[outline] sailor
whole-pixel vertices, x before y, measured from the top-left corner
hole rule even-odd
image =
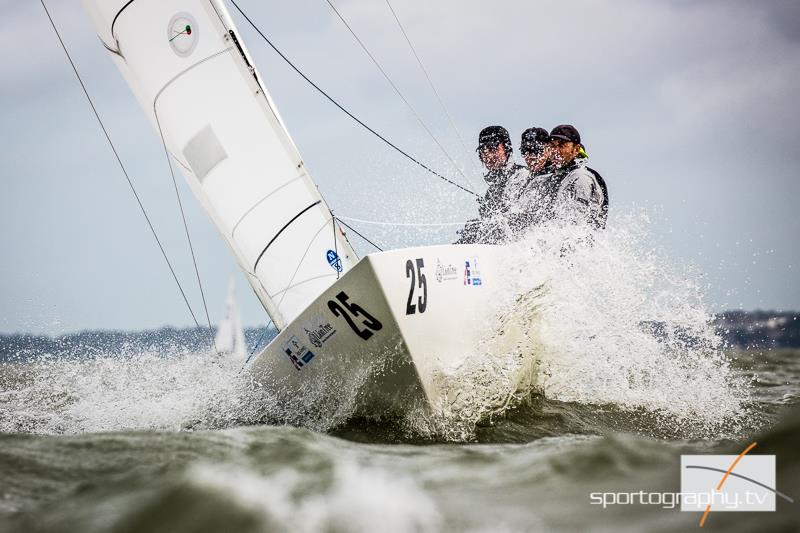
[[[484,177],[488,185],[485,195],[478,200],[478,208],[479,218],[468,221],[457,243],[500,243],[510,238],[510,230],[506,216],[509,210],[508,197],[506,190],[510,183],[525,179],[524,167],[513,162],[513,149],[508,131],[503,126],[489,126],[480,131],[477,150],[479,157],[487,171]]]
[[[549,217],[557,188],[553,173],[554,169],[550,161],[549,134],[544,128],[533,127],[527,129],[522,133],[520,145],[520,152],[527,166],[527,171],[523,180],[510,183],[506,189],[509,221],[516,238],[524,233],[528,228],[539,224]]]
[[[546,166],[549,161],[549,152],[548,148],[549,134],[544,128],[536,127],[527,129],[522,133],[520,147],[520,153],[526,164],[531,175],[532,176],[546,172]]]
[[[550,160],[554,166],[553,183],[558,185],[555,194],[552,216],[576,222],[586,221],[599,228],[605,228],[608,208],[608,191],[604,180],[597,172],[586,165],[587,159],[578,130],[573,125],[559,125],[552,129],[549,138]]]

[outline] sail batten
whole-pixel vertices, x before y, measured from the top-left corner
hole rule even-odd
[[[257,296],[279,329],[299,314],[309,303],[358,260],[307,171],[294,144],[223,3],[218,0],[82,0],[103,43],[116,43],[118,50],[110,54],[158,132],[169,154],[176,160],[193,193],[231,249]],[[334,231],[324,232],[322,228],[334,226]]]
[[[248,214],[258,207],[261,203],[267,200],[272,195],[285,187],[290,185],[296,181],[302,179],[305,175],[301,173],[295,177],[277,187],[277,188],[270,192],[262,198],[244,213],[234,225],[229,236],[234,239],[236,231],[240,224],[244,221]]]

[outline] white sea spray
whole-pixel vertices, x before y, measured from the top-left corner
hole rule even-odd
[[[677,264],[649,243],[649,219],[643,212],[615,217],[604,231],[586,233],[559,226],[536,228],[512,246],[513,258],[502,275],[507,288],[500,296],[506,303],[500,316],[487,317],[488,334],[474,356],[457,368],[438,369],[446,401],[429,414],[415,408],[405,424],[413,431],[443,437],[447,440],[470,440],[477,422],[498,416],[533,392],[548,399],[665,415],[674,425],[697,424],[712,432],[741,417],[749,396],[748,384],[731,369],[721,340],[711,324],[712,317],[703,296],[702,275],[690,266]],[[240,364],[206,353],[181,350],[160,351],[128,344],[98,352],[75,353],[68,357],[42,353],[34,362],[5,364],[0,396],[0,431],[68,434],[136,429],[177,430],[268,423],[290,423],[325,432],[346,422],[353,411],[359,380],[371,379],[369,369],[343,389],[338,383],[313,383],[293,398],[257,385],[239,375]],[[335,394],[340,401],[330,402],[327,394]]]
[[[412,426],[461,440],[480,419],[490,417],[534,391],[550,400],[612,406],[617,409],[655,413],[674,430],[691,426],[705,433],[719,431],[724,427],[735,433],[740,425],[750,393],[748,383],[732,370],[721,338],[716,332],[701,287],[702,275],[690,265],[676,264],[648,243],[649,219],[643,212],[616,218],[604,232],[554,224],[530,230],[523,238],[511,245],[514,259],[504,274],[506,305],[502,314],[495,318],[495,334],[485,341],[485,350],[447,374],[441,382],[450,395],[430,418],[418,415]]]

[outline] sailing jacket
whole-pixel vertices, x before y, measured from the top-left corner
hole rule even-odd
[[[460,232],[460,236],[456,243],[499,243],[507,241],[511,236],[511,230],[507,217],[513,206],[513,199],[509,193],[509,188],[514,185],[525,180],[526,174],[525,167],[517,164],[509,157],[508,162],[501,168],[487,172],[484,177],[489,186],[483,197],[478,199],[478,208],[479,218],[467,221],[465,228]]]
[[[530,175],[523,188],[516,192],[515,209],[512,213],[511,218],[515,233],[520,234],[530,227],[542,224],[554,219],[560,219],[574,223],[587,221],[599,228],[605,227],[608,205],[608,194],[605,182],[599,173],[587,167],[585,159],[580,158],[560,169],[546,168],[542,173]]]
[[[552,167],[548,166],[536,173],[526,169],[524,179],[518,181],[518,184],[510,184],[506,191],[510,208],[508,215],[515,233],[520,234],[530,227],[541,224],[553,217],[553,207],[558,189],[559,181]]]
[[[589,222],[598,227],[604,227],[608,207],[607,188],[604,181],[597,172],[590,169],[586,166],[586,160],[582,158],[577,158],[556,173],[559,183],[554,206],[554,212],[556,216],[571,222]]]
[[[478,200],[479,206],[479,214],[482,219],[496,215],[507,213],[510,207],[510,200],[507,190],[510,186],[524,178],[525,172],[525,167],[517,164],[510,158],[504,167],[487,172],[484,177],[489,186],[483,198]]]

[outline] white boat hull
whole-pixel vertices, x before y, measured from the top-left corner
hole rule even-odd
[[[403,249],[367,255],[296,318],[245,368],[255,385],[269,389],[289,411],[339,413],[366,417],[405,416],[420,409],[427,411],[456,402],[459,395],[475,395],[474,383],[448,383],[448,378],[469,362],[500,356],[518,356],[504,395],[493,389],[494,403],[501,402],[518,389],[532,384],[531,352],[537,327],[533,316],[508,316],[516,297],[508,291],[509,277],[514,275],[514,262],[509,248],[485,245],[447,245]],[[525,305],[523,315],[533,310]]]

